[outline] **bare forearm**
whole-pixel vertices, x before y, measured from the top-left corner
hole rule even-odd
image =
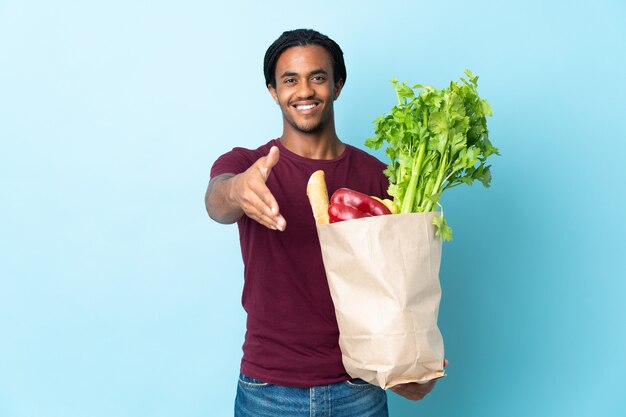
[[[205,206],[210,218],[220,223],[229,224],[236,222],[245,212],[232,197],[231,189],[235,183],[234,178],[235,174],[223,174],[212,179],[209,183],[205,197]]]

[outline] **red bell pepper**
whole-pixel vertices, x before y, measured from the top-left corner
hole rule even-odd
[[[382,215],[391,214],[390,210],[381,202],[365,194],[346,188],[339,188],[331,197],[328,211],[330,223],[359,218]]]

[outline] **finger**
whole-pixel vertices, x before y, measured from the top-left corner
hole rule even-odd
[[[278,205],[272,194],[263,183],[263,189],[259,192],[255,192],[251,195],[243,208],[244,212],[251,218],[274,230],[284,231],[286,227],[286,222],[282,215],[279,214],[278,209]]]
[[[273,195],[269,189],[264,183],[259,181],[259,182],[252,184],[251,189],[255,194],[258,199],[255,203],[259,210],[267,214],[268,216],[272,216],[277,218],[280,216],[278,203]]]
[[[401,392],[403,388],[402,385],[397,385],[390,388],[391,391],[397,393]]]
[[[263,183],[257,185],[254,190],[262,203],[262,204],[266,206],[269,211],[270,215],[277,216],[279,215],[279,207],[277,202],[275,198],[267,186]]]
[[[264,183],[263,185],[259,185],[257,193],[262,201],[266,208],[263,212],[268,216],[273,217],[275,221],[276,228],[281,231],[284,231],[286,226],[286,222],[284,218],[280,213],[279,207],[277,202],[275,198],[271,192]]]
[[[429,391],[424,392],[421,388],[411,386],[414,384],[400,384],[402,385],[395,386],[390,388],[393,392],[403,397],[414,401],[423,399]]]
[[[269,220],[265,217],[261,218],[259,218],[255,216],[250,216],[251,219],[268,228],[272,230],[278,230],[276,225],[274,221]]]
[[[269,216],[265,213],[262,212],[255,209],[253,209],[245,213],[247,216],[265,226],[273,230],[278,230],[277,219],[273,216]]]
[[[261,223],[274,230],[284,231],[286,227],[286,221],[282,215],[271,215],[266,212],[258,212],[253,215],[255,219],[258,218]]]
[[[444,368],[447,367],[449,362],[448,359],[444,359],[443,366]]]
[[[265,163],[265,167],[269,169],[273,168],[277,163],[279,159],[279,148],[276,146],[272,146],[267,156],[266,157]]]
[[[255,195],[254,194],[243,208],[245,213],[250,217],[258,221],[265,223],[270,224],[275,226],[277,221],[277,214],[274,213],[270,206],[267,205],[262,199]]]
[[[279,150],[277,146],[272,146],[267,156],[263,157],[259,159],[259,169],[263,175],[264,181],[267,181],[272,168],[278,163],[279,157]]]
[[[286,228],[286,221],[282,215],[279,215],[277,220],[276,223],[276,229],[280,231],[284,231]]]

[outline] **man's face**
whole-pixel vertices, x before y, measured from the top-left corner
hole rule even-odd
[[[280,55],[276,65],[275,73],[276,79],[276,88],[267,86],[275,101],[280,105],[283,117],[290,127],[301,133],[319,133],[333,117],[333,103],[341,91],[342,83],[334,84],[331,55],[325,48],[316,45],[289,47]]]

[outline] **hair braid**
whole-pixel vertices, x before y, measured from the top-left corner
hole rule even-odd
[[[276,84],[275,72],[276,64],[280,55],[287,49],[295,46],[318,45],[323,47],[330,53],[332,61],[334,82],[336,83],[341,80],[345,83],[346,77],[346,69],[342,51],[338,44],[327,36],[311,29],[297,29],[283,32],[281,36],[273,42],[267,50],[264,57],[264,73],[266,85],[270,85],[275,88]]]

